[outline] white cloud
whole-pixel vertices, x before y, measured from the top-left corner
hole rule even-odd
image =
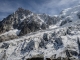
[[[39,13],[45,13],[51,15],[58,14],[64,9],[70,7],[72,7],[79,4],[79,0],[44,0],[46,1],[41,3],[43,4],[36,3],[36,1],[30,1],[31,6],[29,6],[29,7],[25,5],[25,8],[27,8],[34,12]],[[0,1],[0,12],[5,12],[6,13],[10,12],[14,12],[17,8],[21,6],[22,7],[24,7],[24,4],[21,4],[17,2],[14,3],[16,4],[11,4],[10,2],[6,2],[2,3]],[[1,14],[0,16],[1,18]]]
[[[37,10],[39,11],[37,12],[44,13],[42,12],[53,15],[59,13],[61,13],[59,12],[66,8],[72,7],[76,5],[78,5],[79,1],[80,0],[46,0],[46,2],[41,5],[39,5],[35,2],[33,2],[33,6],[36,6],[34,7],[36,11]]]

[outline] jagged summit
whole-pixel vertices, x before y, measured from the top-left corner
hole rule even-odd
[[[25,10],[21,8],[18,9],[15,13],[10,15],[6,18],[0,22],[0,43],[1,41],[0,46],[0,60],[33,60],[37,59],[40,60],[38,59],[47,60],[80,60],[80,5],[77,6],[72,8],[70,8],[63,10],[61,14],[56,16],[55,14],[55,16],[51,16],[44,14],[36,14],[27,10]]]
[[[17,9],[15,13],[23,15],[21,14],[23,14],[27,15],[26,16],[32,13],[30,10],[23,9],[22,7],[21,7]]]
[[[52,25],[56,24],[59,20],[59,18],[57,17],[52,17],[48,15],[44,14],[36,14],[28,10],[26,10],[22,8],[18,8],[16,12],[15,10],[15,13],[11,14],[0,22],[0,32],[1,34],[7,32],[9,32],[11,30],[15,30],[16,29],[20,31],[21,32],[17,35],[21,36],[31,32],[36,32],[36,31],[45,29],[49,28],[50,25]],[[3,40],[2,38],[1,42]]]
[[[21,7],[20,7],[15,11],[18,12],[22,12],[26,10]]]
[[[26,10],[21,7],[20,7],[16,10],[19,11],[23,11]]]

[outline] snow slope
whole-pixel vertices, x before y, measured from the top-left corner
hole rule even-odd
[[[1,55],[2,57],[1,56],[1,60],[2,58],[4,55],[5,52],[3,51],[6,51],[5,57],[6,55],[6,57],[2,59],[13,60],[19,60],[23,58],[24,57],[25,57],[24,60],[32,57],[37,57],[35,56],[40,55],[45,58],[49,58],[53,57],[54,60],[54,57],[56,58],[60,57],[64,57],[65,59],[66,55],[66,51],[67,49],[73,51],[77,52],[78,54],[79,52],[77,41],[77,37],[80,38],[80,31],[78,31],[79,33],[75,35],[76,34],[70,35],[69,34],[65,35],[63,34],[67,32],[63,30],[65,30],[67,29],[65,28],[59,28],[57,29],[50,30],[46,31],[48,30],[41,32],[37,32],[33,34],[33,33],[27,36],[28,35],[18,38],[20,39],[16,39],[9,41],[7,41],[0,43],[1,48],[0,49],[0,53],[3,53],[3,56]],[[78,59],[78,56],[74,55],[71,57],[75,57],[74,58]],[[46,38],[42,36],[46,35],[44,36],[46,36],[47,33],[47,37]],[[72,31],[76,33],[78,32],[76,31]],[[8,45],[8,48],[5,47]],[[62,30],[65,32],[61,32]],[[3,45],[7,44],[6,45],[6,46]],[[53,55],[57,55],[55,56]],[[46,39],[48,40],[45,40]]]

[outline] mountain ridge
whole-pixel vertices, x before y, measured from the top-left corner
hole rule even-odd
[[[4,19],[0,22],[0,32],[1,34],[7,32],[11,31],[9,30],[13,30],[17,29],[16,32],[19,30],[20,33],[17,34],[17,36],[21,36],[31,32],[35,32],[39,30],[43,30],[49,28],[49,25],[56,24],[59,19],[58,18],[54,16],[55,17],[51,17],[48,15],[44,14],[40,15],[42,14],[36,14],[31,12],[31,11],[20,8],[18,8],[15,12]],[[14,39],[14,36],[11,38]],[[2,38],[1,40],[3,40]],[[4,41],[5,41],[5,40],[4,39]]]

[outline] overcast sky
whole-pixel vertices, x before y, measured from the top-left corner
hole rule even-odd
[[[27,9],[33,12],[38,13],[45,13],[51,15],[55,15],[60,13],[63,9],[71,7],[78,5],[80,0],[0,0],[0,20],[1,20],[7,16],[15,11],[20,7],[25,8],[23,9]]]

